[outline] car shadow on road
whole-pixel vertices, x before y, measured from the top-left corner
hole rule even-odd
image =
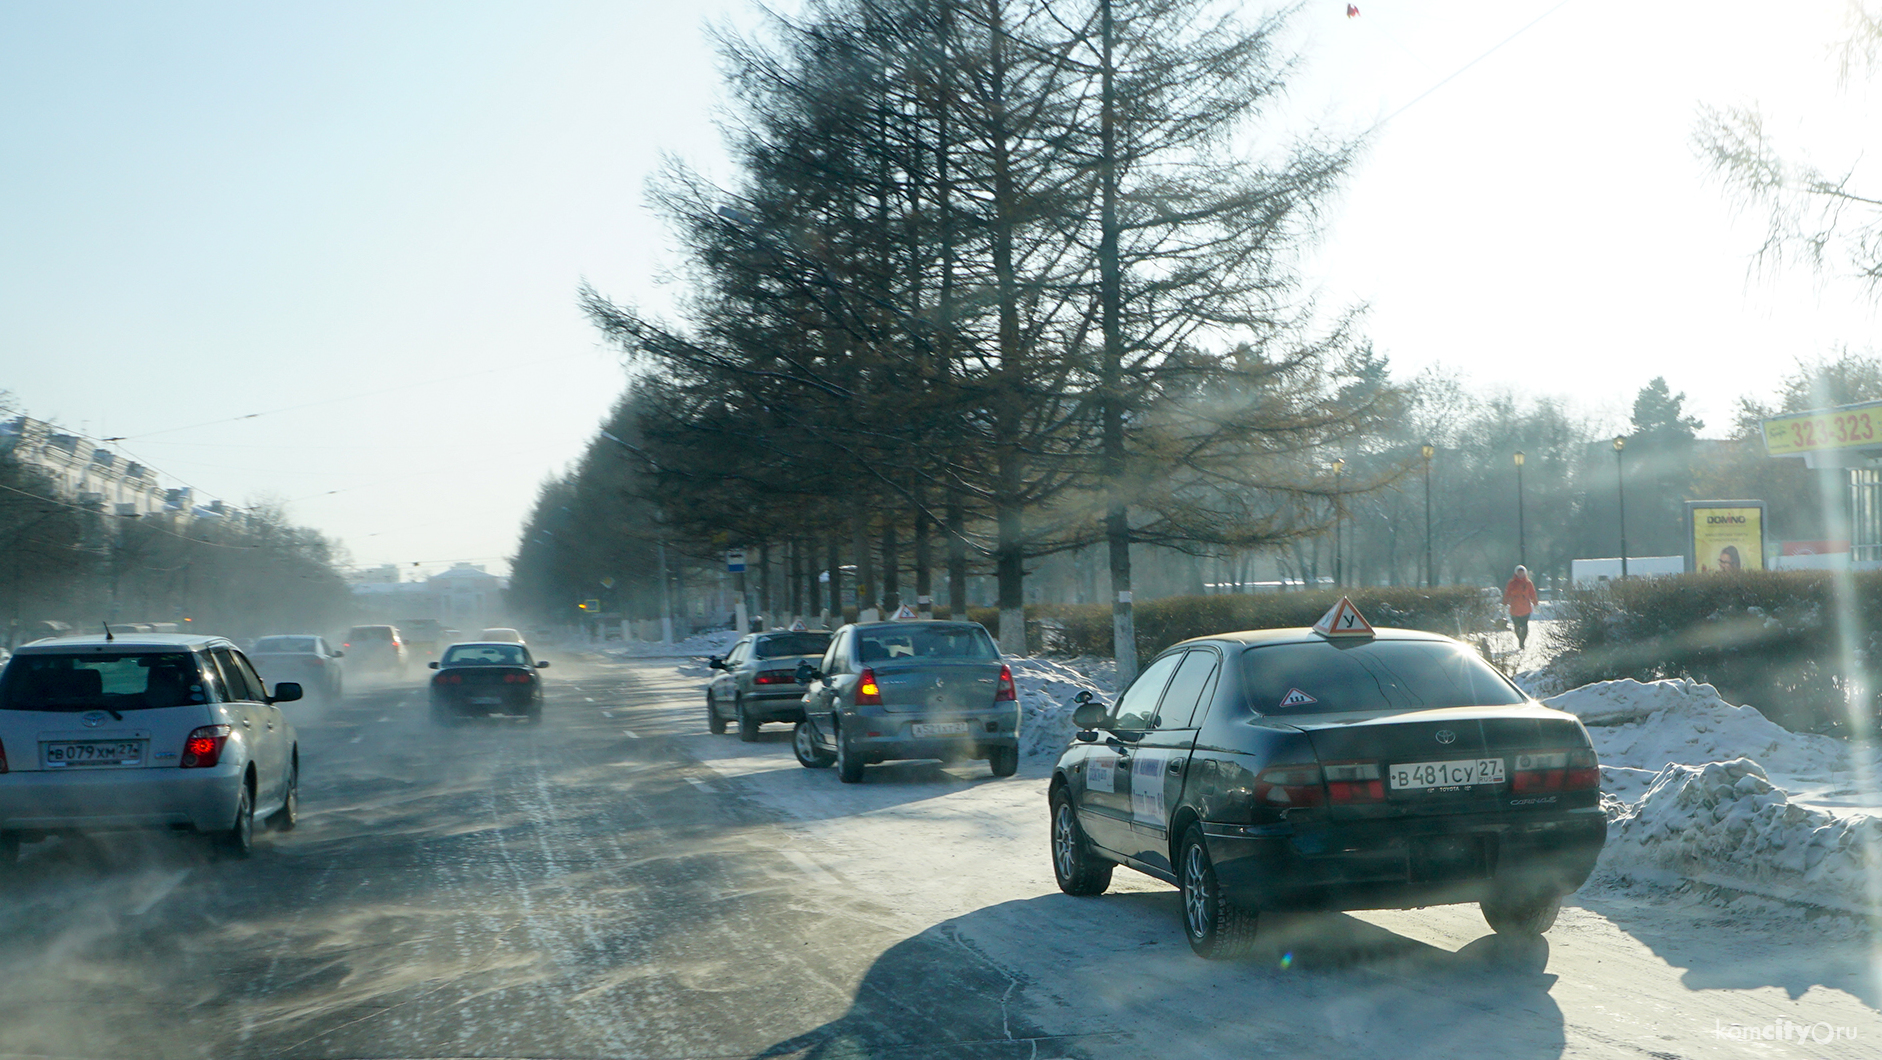
[[[1882,1010],[1882,984],[1873,972],[1870,932],[1852,919],[1838,915],[1814,916],[1751,896],[1722,907],[1708,905],[1689,908],[1681,915],[1669,917],[1659,898],[1585,893],[1575,903],[1604,917],[1672,966],[1684,969],[1680,982],[1692,990],[1748,990],[1775,986],[1795,1001],[1817,987],[1847,993],[1872,1009]]]
[[[866,973],[847,1012],[817,1029],[778,1042],[757,1054],[759,1058],[931,1057],[1001,1060],[1008,1057],[1180,1057],[1374,1055],[1407,1058],[1550,1060],[1565,1051],[1564,1016],[1551,997],[1547,941],[1488,935],[1450,952],[1340,913],[1274,917],[1265,923],[1256,952],[1243,960],[1216,962],[1194,956],[1180,937],[1178,896],[1173,891],[1121,893],[1088,900],[1054,894],[994,905],[937,925],[884,951]]]

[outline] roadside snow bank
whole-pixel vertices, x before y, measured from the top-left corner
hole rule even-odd
[[[1669,764],[1656,775],[1643,798],[1621,810],[1612,822],[1602,865],[1624,873],[1666,871],[1708,883],[1749,885],[1746,889],[1859,913],[1877,905],[1873,889],[1882,875],[1882,820],[1865,815],[1840,816],[1791,802],[1754,761],[1738,758],[1699,766]]]
[[[724,655],[740,639],[737,631],[723,630],[693,635],[667,646],[658,642],[638,641],[606,648],[603,653],[609,657],[625,659],[660,657]]]
[[[1019,656],[1006,658],[1017,687],[1022,714],[1020,730],[1021,751],[1025,757],[1056,758],[1071,740],[1075,729],[1071,717],[1077,705],[1073,698],[1081,689],[1109,702],[1115,695],[1116,671],[1114,660],[1085,657],[1064,659]]]

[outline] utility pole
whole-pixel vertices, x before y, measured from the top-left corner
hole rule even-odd
[[[1625,444],[1625,437],[1618,436],[1614,439],[1613,446],[1617,463],[1617,493],[1619,512],[1619,526],[1621,573],[1622,580],[1628,578],[1628,562],[1625,526],[1625,506],[1624,473],[1622,456]]]
[[[1421,448],[1423,463],[1425,502],[1425,552],[1426,588],[1435,588],[1435,570],[1433,561],[1431,484],[1431,463],[1436,449],[1427,442]]]
[[[1345,587],[1343,563],[1343,521],[1342,490],[1344,459],[1336,459],[1333,465],[1335,473],[1335,547],[1333,567],[1336,587]]]
[[[1099,273],[1103,348],[1100,385],[1102,389],[1102,452],[1107,491],[1106,531],[1111,587],[1113,592],[1114,652],[1120,688],[1137,675],[1133,607],[1129,515],[1124,493],[1125,455],[1122,365],[1123,354],[1120,226],[1117,214],[1118,182],[1116,167],[1114,28],[1112,0],[1100,0],[1100,73],[1101,105],[1100,210]]]
[[[1517,451],[1514,455],[1514,460],[1517,476],[1517,491],[1519,526],[1519,564],[1526,567],[1526,540],[1524,512],[1523,470],[1525,462],[1525,454],[1521,451]]]

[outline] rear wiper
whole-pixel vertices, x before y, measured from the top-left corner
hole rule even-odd
[[[114,720],[120,721],[124,720],[123,714],[109,707],[103,707],[104,710],[111,715]]]

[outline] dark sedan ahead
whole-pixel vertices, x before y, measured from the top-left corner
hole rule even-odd
[[[538,670],[549,667],[549,662],[534,660],[525,644],[472,642],[450,645],[440,660],[429,665],[437,671],[430,681],[430,707],[433,720],[446,723],[465,718],[499,715],[524,717],[531,725],[540,723],[543,697]]]
[[[1264,910],[1398,908],[1475,901],[1498,933],[1537,934],[1552,926],[1561,901],[1590,875],[1606,836],[1595,753],[1579,720],[1533,701],[1462,643],[1435,634],[1383,629],[1353,638],[1295,628],[1228,634],[1179,643],[1152,662],[1111,708],[1087,701],[1074,715],[1080,730],[1057,764],[1049,789],[1055,874],[1067,894],[1103,893],[1115,865],[1126,865],[1181,888],[1187,939],[1203,957],[1232,957],[1252,947],[1257,915]]]

